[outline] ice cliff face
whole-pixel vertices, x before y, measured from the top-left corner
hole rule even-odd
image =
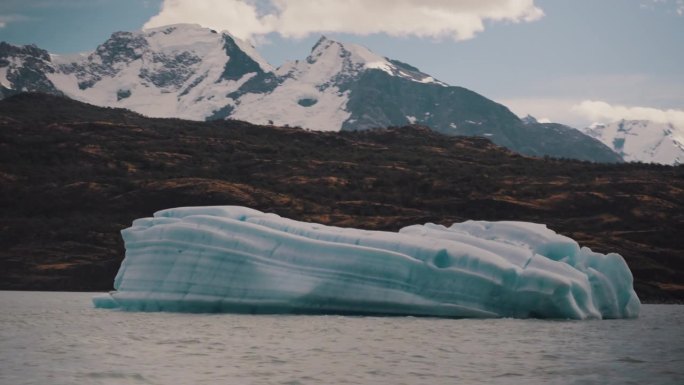
[[[599,140],[619,154],[627,161],[638,161],[648,163],[656,163],[676,165],[684,163],[684,130],[671,124],[639,120],[622,120],[608,124],[595,124],[584,129],[584,133]]]
[[[0,45],[0,97],[27,90],[61,94],[95,105],[126,108],[152,117],[175,117],[195,120],[238,119],[260,124],[288,125],[327,131],[356,130],[412,124],[421,124],[448,135],[485,136],[497,144],[527,155],[547,155],[604,162],[620,162],[620,157],[598,141],[569,128],[545,126],[541,124],[525,124],[505,107],[465,88],[449,86],[407,64],[380,56],[361,46],[321,38],[305,60],[289,62],[275,70],[259,56],[252,46],[224,32],[220,33],[195,25],[180,24],[135,32],[116,32],[92,53],[74,56],[50,55],[34,46],[17,47],[6,44]]]
[[[94,299],[95,306],[131,310],[195,311],[202,312],[387,314],[406,314],[455,317],[624,318],[638,316],[640,303],[632,288],[632,276],[623,259],[617,254],[598,254],[537,224],[518,222],[466,222],[446,227],[429,224],[406,227],[397,233],[347,229],[294,221],[243,207],[223,206],[168,209],[157,213],[154,217],[139,219],[122,232],[126,248],[126,257],[115,280],[115,292]]]

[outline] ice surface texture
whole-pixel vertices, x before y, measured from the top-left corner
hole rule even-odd
[[[459,317],[525,317],[588,319],[637,317],[641,305],[632,287],[632,275],[622,257],[616,254],[603,255],[584,248],[571,239],[557,234],[542,225],[533,223],[468,221],[447,227],[431,224],[408,226],[395,233],[332,227],[295,221],[243,207],[218,206],[174,208],[157,212],[154,217],[135,220],[132,226],[122,231],[127,253],[114,282],[115,291],[93,299],[96,307],[129,309],[202,312],[288,313],[383,314]]]

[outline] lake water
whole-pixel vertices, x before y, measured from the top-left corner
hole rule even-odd
[[[92,308],[91,293],[0,292],[0,384],[394,384],[684,384],[684,305],[644,305],[640,319],[633,320],[571,321],[517,320],[511,319],[471,320],[401,317],[294,316],[272,316],[153,313],[136,313]]]

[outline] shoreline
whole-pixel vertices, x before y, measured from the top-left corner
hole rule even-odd
[[[114,290],[77,290],[59,289],[55,290],[37,289],[4,289],[0,288],[0,292],[33,292],[56,293],[81,293],[104,294]],[[654,299],[651,298],[647,299],[640,299],[640,303],[643,305],[684,305],[684,300],[672,299]]]

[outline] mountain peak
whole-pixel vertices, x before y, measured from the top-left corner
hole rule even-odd
[[[314,60],[319,57],[325,55],[337,56],[342,59],[349,58],[354,64],[363,64],[371,62],[384,62],[388,60],[384,57],[376,54],[366,47],[352,43],[344,43],[322,36],[312,48],[309,58],[313,58]]]
[[[43,60],[50,61],[50,56],[47,51],[42,49],[38,47],[34,44],[19,46],[15,45],[2,41],[0,44],[0,58],[3,58],[11,56],[17,56],[22,55],[35,57]]]
[[[205,27],[204,27],[199,24],[195,23],[178,23],[174,24],[170,24],[156,27],[144,28],[142,31],[146,33],[151,33],[162,32],[167,34],[179,30],[181,31],[186,30],[197,30],[214,31],[210,29]]]
[[[521,119],[521,120],[523,123],[524,124],[533,124],[538,123],[538,120],[536,118],[529,114],[526,115],[526,116]]]
[[[321,46],[324,45],[331,40],[326,37],[328,36],[322,35],[321,36],[314,45],[311,50],[311,54],[312,53],[318,49],[320,45]]]
[[[422,83],[433,83],[446,86],[446,84],[437,80],[414,67],[397,60],[393,60],[375,53],[368,48],[364,46],[352,43],[344,43],[333,40],[325,36],[321,37],[312,48],[311,53],[306,60],[309,65],[323,67],[327,67],[326,73],[332,71],[332,68],[337,68],[335,72],[344,74],[342,76],[355,76],[366,70],[380,70],[392,76],[403,78]]]

